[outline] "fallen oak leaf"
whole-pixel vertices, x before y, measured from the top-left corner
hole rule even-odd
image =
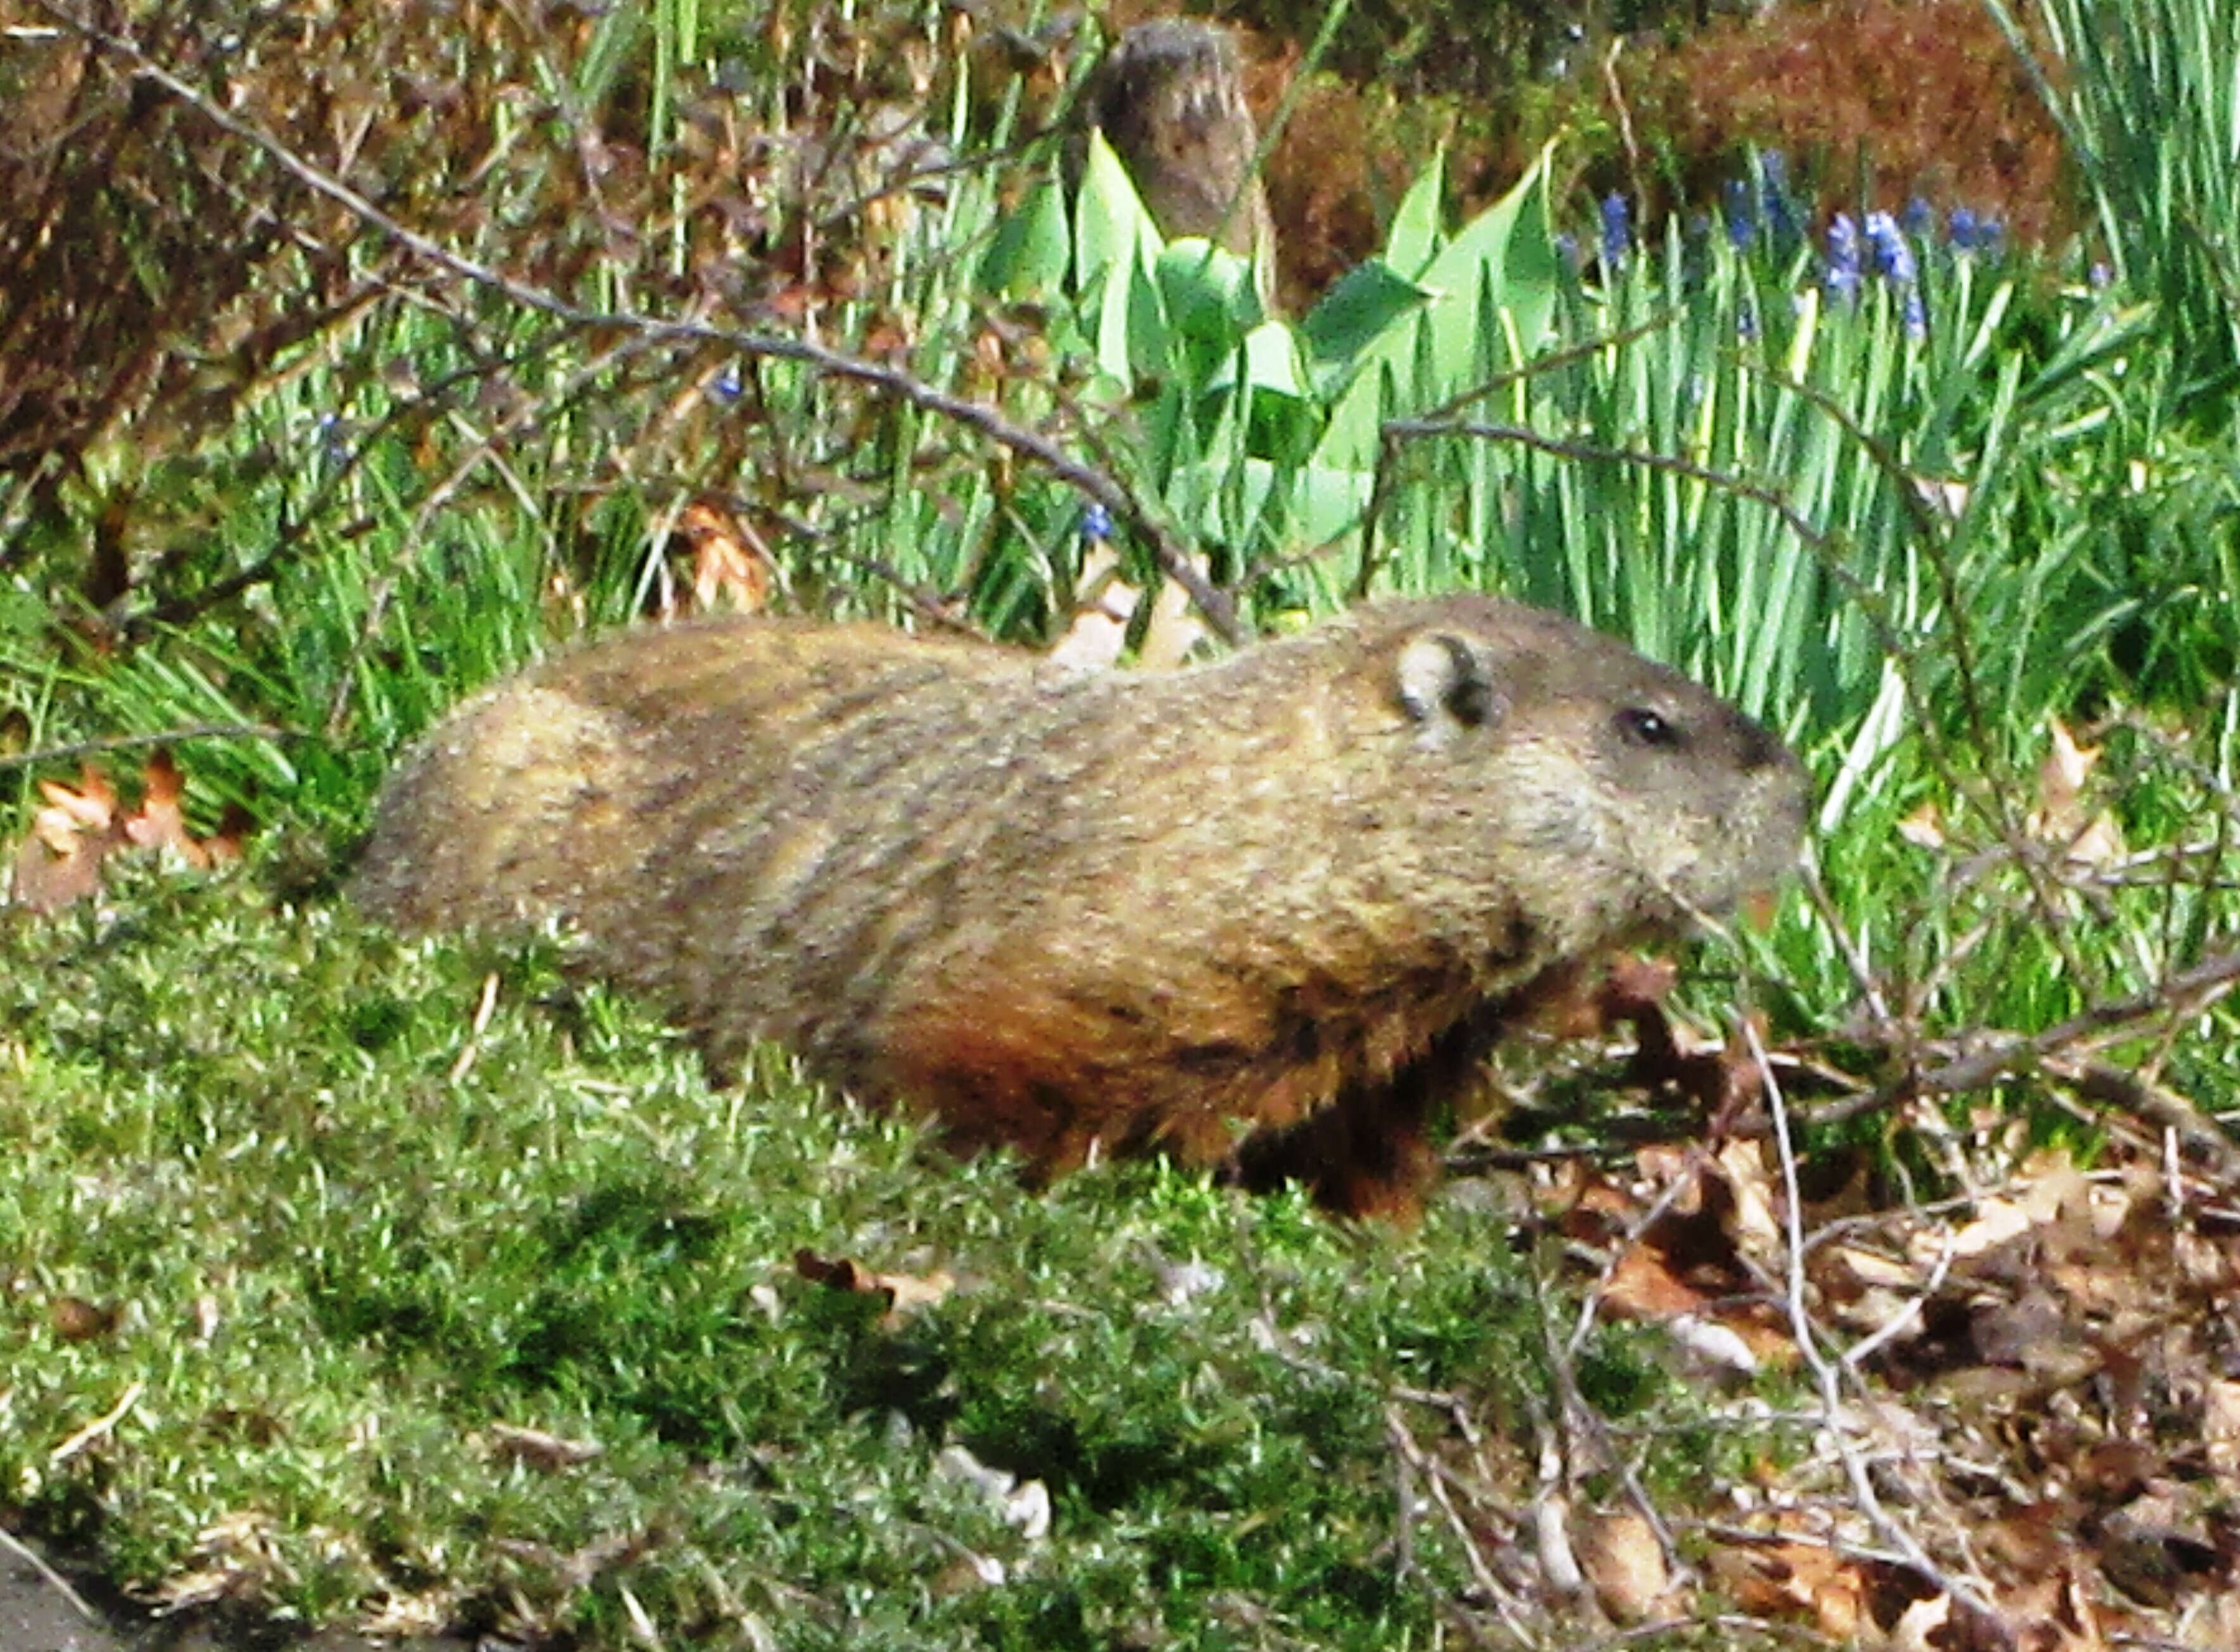
[[[2090,866],[2103,866],[2123,856],[2123,845],[2119,828],[2108,810],[2093,809],[2084,796],[2090,778],[2102,755],[2102,747],[2081,745],[2058,717],[2049,719],[2049,749],[2037,774],[2037,803],[2024,828],[2036,839],[2058,846],[2065,860]]]
[[[168,752],[158,752],[149,760],[144,770],[144,789],[139,807],[120,823],[123,838],[138,847],[155,849],[170,846],[197,869],[208,869],[214,861],[210,852],[187,829],[183,810],[183,780],[176,763]]]
[[[245,843],[255,824],[254,819],[242,804],[233,803],[227,805],[222,814],[216,831],[198,842],[211,869],[237,863],[244,853]]]
[[[1105,670],[1115,667],[1124,647],[1126,631],[1141,593],[1122,578],[1118,554],[1108,537],[1090,538],[1076,584],[1076,605],[1066,630],[1048,650],[1048,658],[1068,669],[1084,671]]]
[[[51,915],[96,892],[99,887],[99,851],[73,849],[58,854],[35,832],[23,840],[16,856],[10,882],[10,902],[42,915]]]
[[[1663,1602],[1673,1583],[1663,1547],[1649,1521],[1637,1511],[1630,1509],[1606,1513],[1581,1511],[1572,1518],[1572,1549],[1604,1613],[1616,1623],[1626,1626],[1642,1622]]]
[[[1211,635],[1181,583],[1168,578],[1159,584],[1137,655],[1138,667],[1150,670],[1169,670],[1180,669]],[[1204,556],[1191,559],[1201,576],[1210,576],[1210,565]]]
[[[711,612],[723,605],[744,615],[759,612],[766,606],[773,581],[771,555],[750,527],[731,514],[706,501],[697,501],[685,508],[679,519],[677,530],[690,546],[693,558],[692,590],[695,612]]]
[[[80,783],[76,789],[50,779],[39,781],[39,789],[48,803],[35,814],[34,831],[56,854],[67,854],[84,838],[109,836],[114,825],[117,799],[114,789],[103,773],[90,762],[82,764]]]
[[[1811,1621],[1825,1635],[1847,1643],[1859,1631],[1864,1620],[1869,1582],[1861,1568],[1823,1545],[1776,1538],[1737,1544],[1713,1550],[1709,1569],[1744,1610],[1756,1615]]]
[[[10,888],[10,900],[33,911],[49,916],[99,891],[103,859],[121,841],[116,818],[116,796],[107,779],[90,762],[82,767],[79,786],[73,788],[57,781],[41,780],[38,789],[47,802],[35,812],[32,827],[16,854]]]
[[[797,1250],[795,1258],[796,1271],[804,1279],[849,1294],[883,1297],[887,1307],[880,1322],[883,1329],[894,1329],[910,1312],[940,1302],[955,1287],[954,1276],[942,1269],[923,1276],[877,1272],[848,1258],[827,1259],[805,1248]]]
[[[169,753],[160,752],[145,765],[140,803],[129,812],[119,810],[117,795],[109,780],[89,763],[83,766],[77,787],[50,780],[39,783],[45,804],[35,812],[31,829],[15,856],[9,896],[15,903],[49,916],[98,892],[109,854],[125,847],[159,849],[168,845],[195,869],[206,870],[239,860],[252,821],[238,803],[229,805],[217,831],[205,839],[194,836],[184,818],[184,778]]]
[[[83,1342],[103,1337],[114,1331],[123,1318],[122,1308],[117,1303],[97,1303],[81,1296],[64,1296],[55,1298],[49,1305],[49,1321],[57,1337],[66,1342]]]

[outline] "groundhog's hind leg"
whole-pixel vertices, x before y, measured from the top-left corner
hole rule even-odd
[[[619,874],[640,760],[617,716],[556,690],[527,683],[503,686],[443,723],[414,752],[385,795],[354,888],[357,901],[368,909],[403,929],[470,923],[503,923],[558,915],[583,918],[587,891],[629,884]]]
[[[1346,1217],[1372,1217],[1412,1226],[1439,1167],[1429,1133],[1429,1096],[1423,1086],[1403,1082],[1390,1087],[1350,1091],[1309,1118],[1290,1129],[1257,1130],[1237,1147],[1231,1167],[1237,1183],[1256,1193],[1271,1191],[1288,1182],[1302,1183],[1322,1209]]]
[[[1410,1226],[1417,1221],[1441,1167],[1432,1133],[1440,1114],[1470,1089],[1503,1022],[1498,1009],[1484,1009],[1443,1031],[1423,1052],[1379,1082],[1357,1082],[1295,1126],[1258,1130],[1238,1146],[1230,1169],[1237,1182],[1253,1191],[1270,1191],[1290,1181],[1303,1184],[1321,1208],[1345,1217],[1373,1217]]]

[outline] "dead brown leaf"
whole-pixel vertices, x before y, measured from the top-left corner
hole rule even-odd
[[[2105,865],[2124,853],[2120,830],[2107,809],[2095,809],[2085,796],[2090,777],[2102,754],[2102,748],[2080,745],[2060,718],[2049,722],[2049,749],[2037,775],[2037,804],[2026,826],[2036,838],[2059,846],[2067,860],[2090,866]]]
[[[140,803],[130,811],[120,811],[117,791],[103,774],[88,762],[76,787],[50,780],[39,783],[44,804],[35,812],[31,830],[16,849],[10,898],[33,911],[48,916],[99,892],[107,857],[121,849],[175,849],[190,866],[202,870],[238,860],[250,823],[238,805],[230,806],[217,832],[199,839],[189,829],[183,811],[184,778],[169,753],[158,752],[143,768]]]
[[[574,1440],[543,1430],[504,1423],[493,1423],[484,1431],[494,1454],[503,1461],[517,1462],[546,1472],[555,1472],[589,1462],[601,1455],[604,1447],[594,1441]]]
[[[1167,671],[1183,667],[1210,635],[1203,618],[1181,584],[1170,577],[1160,583],[1137,658],[1140,669]],[[1192,559],[1202,576],[1210,571],[1204,557]]]
[[[1620,1625],[1639,1622],[1657,1608],[1672,1585],[1663,1551],[1650,1522],[1638,1511],[1630,1509],[1606,1514],[1583,1514],[1574,1520],[1572,1549],[1605,1614]]]
[[[1947,842],[1941,809],[1934,800],[1930,800],[1897,823],[1897,829],[1901,838],[1917,847],[1936,850],[1944,847]]]
[[[795,1268],[802,1278],[843,1292],[884,1298],[887,1307],[880,1322],[884,1329],[892,1329],[917,1309],[941,1302],[955,1287],[954,1276],[943,1269],[920,1276],[877,1272],[848,1258],[826,1259],[804,1248],[796,1252]]]
[[[120,840],[116,820],[116,794],[104,776],[89,762],[82,766],[79,785],[74,788],[55,781],[40,781],[39,790],[46,803],[35,812],[31,831],[17,849],[10,886],[12,901],[35,912],[50,915],[93,894],[100,888],[101,863]]]
[[[183,812],[183,779],[169,753],[158,752],[146,765],[143,793],[139,808],[121,822],[124,838],[136,846],[156,849],[168,846],[178,851],[190,865],[207,870],[212,859],[205,846],[188,832]]]
[[[1126,630],[1141,595],[1137,589],[1120,578],[1119,555],[1109,540],[1098,539],[1088,546],[1076,585],[1076,607],[1066,630],[1048,650],[1052,663],[1077,670],[1105,670],[1117,665],[1124,647]]]
[[[773,583],[773,562],[767,548],[750,527],[737,516],[710,501],[697,501],[685,508],[678,521],[677,531],[687,542],[692,555],[691,591],[694,612],[728,610],[747,614],[759,613],[767,606]]]
[[[121,1320],[121,1310],[116,1303],[97,1304],[80,1296],[65,1296],[55,1298],[49,1307],[49,1319],[57,1336],[65,1342],[81,1342],[100,1339],[113,1332]]]
[[[1744,1610],[1757,1615],[1810,1621],[1826,1635],[1840,1642],[1850,1642],[1866,1621],[1865,1602],[1869,1583],[1861,1569],[1825,1546],[1791,1541],[1777,1541],[1726,1547],[1713,1551],[1710,1569]]]

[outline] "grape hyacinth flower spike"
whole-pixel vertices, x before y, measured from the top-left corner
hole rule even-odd
[[[1861,248],[1857,228],[1849,214],[1838,212],[1831,221],[1827,234],[1827,264],[1824,284],[1831,297],[1855,303],[1858,296],[1861,279]]]
[[[1607,272],[1614,273],[1623,263],[1631,247],[1630,214],[1629,205],[1623,195],[1613,191],[1601,203],[1602,238],[1601,244],[1602,258]]]

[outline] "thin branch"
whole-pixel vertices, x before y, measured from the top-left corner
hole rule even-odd
[[[1830,552],[1830,539],[1800,512],[1779,490],[1727,473],[1681,456],[1642,450],[1620,449],[1551,435],[1523,425],[1453,419],[1414,418],[1388,421],[1383,429],[1393,437],[1413,440],[1455,436],[1508,443],[1577,461],[1630,465],[1699,482],[1760,504],[1775,512],[1799,539],[1824,557]]]
[[[3,1527],[0,1527],[0,1545],[31,1568],[50,1586],[58,1591],[83,1619],[90,1623],[99,1624],[102,1621],[99,1615],[76,1590],[68,1581],[37,1553],[17,1538]]]
[[[1845,1416],[1841,1371],[1823,1350],[1808,1309],[1802,1196],[1789,1115],[1778,1080],[1750,1018],[1741,1016],[1737,1026],[1757,1065],[1765,1104],[1772,1125],[1782,1181],[1787,1278],[1782,1295],[1795,1344],[1815,1379],[1823,1410],[1822,1427],[1837,1452],[1850,1483],[1854,1506],[1910,1570],[2004,1629],[2005,1621],[1972,1582],[1952,1575],[1927,1554],[1915,1536],[1890,1513],[1874,1487],[1864,1456],[1856,1449]]]
[[[1464,409],[1517,383],[1549,373],[1637,340],[1666,327],[1679,317],[1680,311],[1670,310],[1657,312],[1641,323],[1542,355],[1469,387],[1414,417],[1414,423],[1437,423],[1443,426],[1460,416]],[[1398,461],[1400,437],[1390,422],[1380,429],[1377,461],[1373,473],[1370,497],[1363,516],[1360,562],[1355,582],[1357,599],[1368,597],[1378,563],[1377,536]]]
[[[1732,358],[1740,369],[1805,401],[1845,432],[1890,484],[1899,508],[1927,555],[1939,595],[1965,723],[1980,752],[1989,754],[1998,748],[1979,687],[1973,633],[1952,558],[1950,530],[1916,484],[1916,478],[1890,443],[1868,428],[1830,392],[1736,352]],[[2097,977],[2077,949],[2042,867],[2024,851],[2027,836],[2001,788],[1985,787],[1997,806],[1988,810],[2001,839],[2016,856],[2046,934],[2074,979],[2091,983]],[[1970,795],[1946,752],[1935,720],[1923,716],[1920,724],[1930,741],[1931,756],[1957,797]],[[1913,689],[1909,672],[1906,681],[1910,698]]]
[[[135,73],[185,103],[226,133],[257,149],[305,186],[340,206],[384,236],[441,270],[498,294],[515,304],[579,329],[636,331],[650,339],[717,345],[746,356],[792,361],[828,376],[859,383],[960,424],[1029,459],[1097,503],[1149,544],[1163,571],[1187,592],[1216,633],[1234,646],[1247,639],[1231,596],[1210,583],[1191,564],[1188,550],[1136,497],[1103,470],[1081,463],[1047,437],[1015,423],[996,408],[941,390],[908,373],[802,338],[658,317],[634,311],[590,310],[457,252],[403,223],[361,194],[297,155],[263,129],[218,105],[203,92],[148,57],[130,40],[102,29],[47,0],[33,0],[43,12],[130,63]]]
[[[214,723],[192,725],[170,730],[97,738],[0,756],[0,772],[117,751],[213,739],[258,739],[277,742],[310,741],[319,737],[309,732],[257,723]]]
[[[1999,1036],[1974,1054],[1913,1076],[1911,1084],[1930,1092],[1949,1094],[1974,1089],[2034,1065],[2088,1037],[2171,1014],[2196,1014],[2240,984],[2240,951],[2218,954],[2170,978],[2155,989],[2096,1005],[2037,1035]]]

